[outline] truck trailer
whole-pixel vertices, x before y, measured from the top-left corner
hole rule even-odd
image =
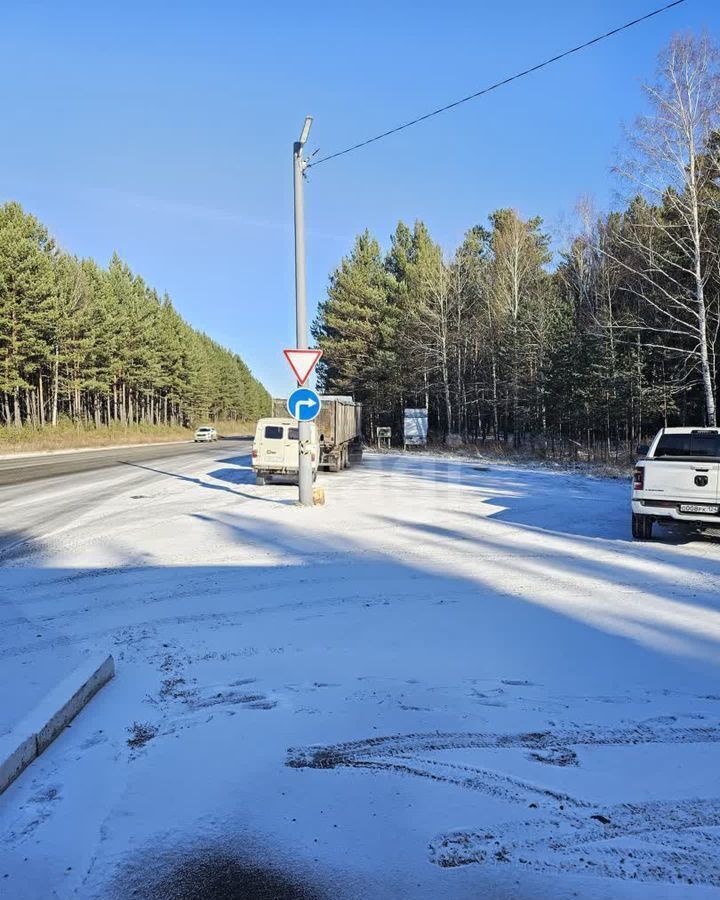
[[[322,408],[314,422],[317,428],[320,450],[319,466],[332,472],[337,472],[362,459],[362,440],[361,425],[362,405],[348,396],[321,395]],[[288,414],[287,401],[283,398],[274,398],[273,403],[273,416],[285,418]]]

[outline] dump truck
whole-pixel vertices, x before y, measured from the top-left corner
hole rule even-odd
[[[320,457],[319,466],[332,472],[337,472],[362,459],[362,442],[361,425],[362,405],[354,401],[351,396],[321,395],[322,409],[314,421],[319,435]],[[273,417],[286,418],[288,414],[286,398],[274,398],[273,403]]]

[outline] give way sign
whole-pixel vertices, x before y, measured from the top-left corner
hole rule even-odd
[[[300,386],[304,385],[318,362],[322,355],[322,350],[312,349],[285,349],[283,352]]]

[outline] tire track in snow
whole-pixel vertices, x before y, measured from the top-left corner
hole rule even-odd
[[[557,729],[509,734],[474,732],[447,733],[437,732],[387,736],[325,746],[289,749],[287,764],[293,767],[330,768],[345,765],[352,765],[354,761],[366,761],[372,757],[403,756],[418,752],[459,749],[500,749],[517,748],[533,750],[552,749],[562,745],[613,746],[652,743],[720,743],[720,725],[696,727],[659,727],[646,723],[638,723],[629,727],[596,729],[586,728]]]
[[[435,751],[479,749],[525,749],[536,762],[553,765],[575,765],[574,747],[607,747],[657,744],[664,745],[720,743],[720,723],[708,726],[676,727],[646,721],[619,728],[565,728],[513,734],[473,732],[446,733],[440,732],[393,735],[331,745],[289,748],[286,763],[290,768],[359,768],[416,776],[480,792],[510,803],[536,809],[540,818],[513,821],[479,830],[459,830],[441,834],[429,842],[430,859],[442,868],[471,864],[516,864],[547,872],[591,873],[605,877],[702,884],[720,886],[720,833],[709,829],[720,828],[720,797],[672,801],[651,801],[604,805],[587,801],[496,771],[422,756]]]
[[[439,835],[429,843],[430,860],[443,867],[452,867],[474,863],[515,863],[544,871],[584,873],[649,881],[682,882],[720,886],[720,834],[705,830],[720,827],[720,797],[668,802],[659,801],[609,805],[591,816],[584,817],[566,809],[553,816],[537,820],[514,821],[480,831],[461,830]]]
[[[435,591],[420,592],[410,595],[403,589],[374,594],[369,597],[367,591],[326,598],[318,597],[240,609],[230,604],[227,609],[200,613],[167,615],[138,619],[126,625],[113,624],[103,628],[74,633],[61,639],[42,639],[30,644],[18,645],[2,650],[3,657],[21,657],[39,650],[52,649],[58,646],[82,645],[89,641],[112,636],[116,644],[133,643],[125,639],[125,633],[129,631],[156,630],[164,625],[179,626],[193,626],[206,625],[211,628],[242,627],[248,617],[283,614],[289,612],[322,611],[355,606],[369,609],[399,603],[416,603],[420,599],[432,600],[435,596]],[[173,602],[184,596],[205,599],[216,596],[226,599],[229,605],[236,596],[237,588],[224,587],[218,591],[189,591],[184,593],[177,591],[159,598],[149,598],[131,608],[142,610],[148,604]],[[64,614],[36,619],[47,628],[57,621],[60,625],[64,620]],[[453,592],[447,591],[445,598],[464,597],[464,588]],[[356,586],[357,580],[349,576],[345,579],[338,579],[337,583],[349,582]],[[87,610],[82,613],[87,616]]]

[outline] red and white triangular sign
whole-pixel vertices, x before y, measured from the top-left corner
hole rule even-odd
[[[286,349],[283,351],[299,384],[301,387],[306,382],[322,355],[322,350],[312,349]]]

